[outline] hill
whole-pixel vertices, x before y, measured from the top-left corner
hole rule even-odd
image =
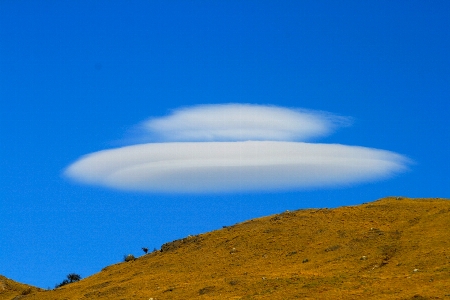
[[[443,199],[412,199],[397,197],[389,197],[370,203],[333,209],[312,209],[289,211],[276,215],[251,220],[218,230],[164,244],[160,250],[144,255],[133,261],[120,263],[106,267],[100,272],[82,280],[50,291],[32,289],[25,295],[20,295],[29,287],[8,281],[2,286],[3,277],[0,277],[0,299],[154,299],[379,299],[450,299],[450,201]]]
[[[34,292],[43,291],[43,290],[35,287],[24,284],[19,283],[0,275],[0,299],[18,299],[22,296],[30,294]]]

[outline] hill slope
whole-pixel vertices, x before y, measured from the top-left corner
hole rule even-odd
[[[82,280],[51,291],[32,290],[28,295],[22,295],[16,299],[190,299],[368,299],[450,299],[450,201],[442,199],[414,199],[390,197],[358,206],[323,209],[300,210],[252,220],[197,236],[192,236],[163,245],[160,251],[145,255],[136,260],[108,266],[98,273]],[[14,299],[13,295],[0,287],[0,299]]]
[[[14,298],[18,299],[22,296],[30,294],[34,292],[43,291],[43,290],[35,287],[24,284],[18,283],[10,279],[0,275],[0,299],[14,299]]]

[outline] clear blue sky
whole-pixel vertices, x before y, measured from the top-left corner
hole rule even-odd
[[[121,261],[124,254],[142,255],[141,247],[159,248],[163,243],[192,234],[197,234],[256,217],[307,207],[332,207],[358,204],[391,195],[414,197],[450,197],[449,157],[450,149],[450,21],[450,1],[230,1],[19,1],[5,0],[0,2],[0,274],[18,281],[46,288],[62,281],[68,273],[74,272],[86,277],[113,263]],[[352,125],[339,128],[332,134],[318,138],[314,142],[353,145],[386,150],[401,154],[414,161],[407,171],[390,178],[363,183],[310,189],[196,194],[123,191],[73,182],[62,174],[67,167],[85,154],[122,146],[137,124],[150,118],[161,118],[181,107],[222,103],[244,103],[323,111],[352,118]]]

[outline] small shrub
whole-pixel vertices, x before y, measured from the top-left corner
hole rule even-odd
[[[81,276],[77,274],[73,273],[66,275],[67,278],[60,283],[55,286],[55,288],[58,288],[71,283],[76,282],[80,280],[81,280]]]
[[[146,255],[148,251],[148,248],[144,247],[141,249],[143,250]]]
[[[209,293],[214,292],[215,288],[215,286],[208,286],[206,287],[205,287],[199,290],[199,295],[203,295]]]
[[[233,286],[238,284],[240,282],[237,280],[232,280],[228,283],[231,285],[233,285]]]
[[[337,250],[342,247],[339,245],[334,245],[332,246],[331,246],[325,249],[325,252],[329,252]]]
[[[60,283],[56,285],[55,284],[55,288],[58,288],[68,284],[70,282],[66,279],[64,280]]]
[[[77,281],[81,280],[81,276],[77,274],[73,273],[67,275],[67,280],[68,278],[69,283],[77,282]]]
[[[133,257],[135,256],[131,254],[127,255],[124,256],[124,261],[126,262],[133,261],[137,258]]]

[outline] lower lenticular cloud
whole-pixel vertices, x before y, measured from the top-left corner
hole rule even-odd
[[[405,159],[401,156],[391,152],[366,148],[331,144],[315,144],[288,142],[256,141],[247,142],[210,142],[160,143],[136,145],[93,153],[84,157],[66,170],[66,175],[81,182],[125,190],[156,192],[193,193],[293,189],[348,184],[382,178],[403,170]]]
[[[337,125],[345,123],[348,119],[320,113],[292,110],[279,107],[229,104],[202,106],[180,110],[168,117],[150,120],[144,123],[146,130],[158,140],[163,140],[171,142],[148,143],[101,151],[86,155],[68,167],[63,174],[78,182],[123,190],[165,193],[206,193],[252,191],[287,190],[347,185],[386,178],[407,169],[408,159],[401,155],[388,151],[347,145],[307,143],[297,141],[304,139],[329,133]]]

